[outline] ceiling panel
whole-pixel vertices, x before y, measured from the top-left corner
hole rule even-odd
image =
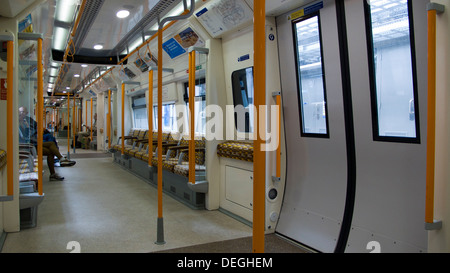
[[[107,0],[107,4],[103,5],[81,47],[88,49],[92,49],[95,44],[103,44],[103,50],[112,50],[122,39],[156,4],[159,0],[150,0],[146,1],[138,0],[125,1],[119,0]],[[122,9],[130,10],[130,14],[127,18],[121,19],[116,17],[116,13]]]

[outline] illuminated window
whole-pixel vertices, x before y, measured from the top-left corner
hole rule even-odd
[[[132,98],[133,119],[134,124],[134,128],[147,129],[148,129],[148,119],[146,105],[146,100],[144,95],[140,96],[137,96]]]
[[[206,128],[206,117],[205,113],[206,103],[206,86],[205,79],[196,80],[195,87],[195,99],[194,97],[195,105],[195,133],[200,134],[205,134]],[[187,109],[189,109],[189,84],[185,82],[185,86],[184,101],[185,99]],[[186,124],[188,124],[188,116],[186,116]],[[189,111],[186,112],[189,113]]]
[[[413,33],[410,27],[412,23],[411,12],[411,1],[401,0],[371,0],[369,4],[365,3],[369,54],[369,64],[371,80],[371,90],[374,139],[384,141],[419,142],[418,105],[416,86],[414,55]]]
[[[253,69],[253,67],[246,68],[232,72],[232,84],[233,98],[235,109],[235,122],[236,128],[238,132],[253,133],[254,115],[253,111],[254,99]]]
[[[293,26],[296,56],[296,63],[299,98],[300,118],[302,131],[301,132],[302,136],[309,137],[329,137],[328,129],[327,108],[326,102],[325,83],[323,64],[320,27],[320,19],[318,14],[306,17],[293,22]]]
[[[172,132],[177,131],[176,109],[175,104],[173,103],[162,104],[162,129],[163,131]],[[153,110],[153,117],[154,119],[153,124],[154,130],[158,130],[158,107],[154,105]]]

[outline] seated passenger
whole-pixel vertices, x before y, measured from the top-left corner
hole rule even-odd
[[[60,166],[62,167],[66,167],[75,165],[76,163],[75,161],[71,161],[64,157],[60,154],[58,145],[55,138],[53,136],[47,129],[44,129],[43,143],[43,147],[47,147],[50,151],[54,150],[53,151],[60,162]],[[56,145],[56,151],[53,146],[53,145],[47,143],[53,143],[55,147]]]
[[[86,127],[87,131],[83,132],[79,132],[76,137],[76,142],[77,142],[81,143],[81,147],[85,149],[88,149],[89,147],[90,141],[93,141],[90,138],[91,132],[91,128],[85,125],[82,125]],[[97,113],[95,113],[93,117],[94,123],[93,121],[92,130],[92,135],[95,136],[97,135],[97,129],[96,125],[97,117]]]
[[[22,143],[37,145],[37,122],[32,118],[28,116],[28,111],[26,107],[19,107],[19,142]],[[67,161],[59,152],[59,150],[54,141],[48,142],[43,142],[43,155],[47,155],[47,162],[50,172],[50,181],[56,180],[61,181],[65,178],[56,174],[54,167],[54,158],[55,156],[62,161]],[[70,162],[68,164],[74,165],[76,163]]]

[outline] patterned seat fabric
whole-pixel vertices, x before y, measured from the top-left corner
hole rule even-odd
[[[129,135],[127,136],[137,137],[138,135],[141,131],[140,129],[131,129]],[[121,140],[122,139],[118,140],[118,144],[112,146],[112,150],[113,149],[117,151],[121,150],[122,146],[121,144]],[[132,139],[128,139],[126,140],[125,141],[125,146],[130,145],[132,145],[133,141]]]
[[[136,152],[139,152],[140,148],[140,147],[141,142],[146,149],[148,142],[149,141],[144,141],[148,139],[148,130],[141,130],[137,137],[137,140],[133,140],[133,142],[132,146],[129,146],[125,147],[124,152],[126,154],[131,156],[135,156]]]
[[[29,165],[29,161],[25,159],[21,159],[19,163],[19,174],[21,174],[33,172],[38,172],[38,166],[35,164],[33,167],[33,171],[31,171]]]
[[[188,147],[189,141],[187,137],[183,137],[179,142],[180,143],[176,146],[168,148],[169,153],[166,153],[166,157],[163,160],[162,164],[162,168],[167,170],[171,172],[174,172],[176,166],[181,162],[181,165],[189,161],[188,152]],[[205,165],[205,152],[203,148],[205,147],[205,138],[203,137],[195,140],[195,147],[201,150],[196,151],[195,158],[195,163],[199,165]],[[157,167],[158,161],[157,157],[152,157],[152,165]]]
[[[182,176],[189,177],[189,163],[187,162],[182,162],[184,163],[175,166],[174,169],[174,173]],[[206,169],[207,168],[203,165],[200,165],[196,164],[195,167],[196,172],[199,171],[205,171]]]
[[[0,149],[0,170],[2,170],[5,166],[7,162],[7,156],[6,151]]]
[[[217,152],[218,156],[222,157],[231,158],[244,161],[253,162],[253,143],[246,142],[240,141],[228,141],[218,144],[217,148]]]
[[[148,141],[140,151],[135,153],[134,156],[136,158],[146,161],[148,161],[148,150],[147,152]],[[169,139],[171,139],[170,141],[174,142],[173,138],[170,133],[166,132],[163,132],[162,135],[162,142],[164,143],[168,143],[169,141]],[[158,132],[153,132],[153,136],[152,137],[154,141],[157,141],[158,137]],[[153,144],[152,147],[152,154],[154,155],[155,152],[157,147],[157,144]],[[167,150],[164,146],[163,148],[163,156]]]

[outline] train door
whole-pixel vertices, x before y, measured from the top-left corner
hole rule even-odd
[[[286,191],[277,231],[284,235],[322,252],[365,252],[374,242],[382,252],[415,252],[426,251],[427,243],[424,227],[426,132],[426,71],[415,64],[426,63],[426,1],[378,0],[365,1],[355,0],[320,1],[277,17],[278,38],[286,134],[287,166]]]

